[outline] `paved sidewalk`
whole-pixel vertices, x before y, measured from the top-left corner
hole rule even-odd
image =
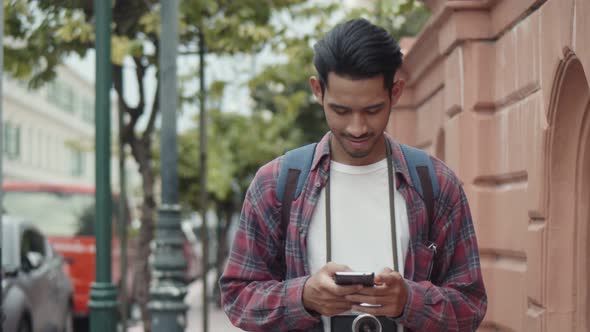
[[[187,315],[188,321],[186,332],[198,332],[202,331],[203,320],[202,319],[202,284],[201,280],[198,280],[189,285],[189,289],[185,301],[190,307]],[[244,331],[233,326],[223,311],[210,303],[209,308],[209,332],[231,332]],[[142,324],[139,324],[128,328],[128,332],[143,332]],[[215,285],[214,275],[210,275],[208,286]],[[214,287],[208,287],[211,289]]]

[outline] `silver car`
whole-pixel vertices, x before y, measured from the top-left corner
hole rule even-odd
[[[51,247],[44,236],[33,226],[22,219],[4,215],[2,219],[2,297],[3,331],[32,332],[57,331],[73,332],[72,304],[73,290],[72,284],[65,271],[67,264]]]

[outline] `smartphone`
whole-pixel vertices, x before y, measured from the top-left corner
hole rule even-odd
[[[334,278],[336,284],[341,285],[356,285],[360,284],[367,287],[371,287],[374,286],[374,273],[364,272],[336,272]]]

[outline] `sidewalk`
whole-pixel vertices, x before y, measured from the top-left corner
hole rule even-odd
[[[202,319],[202,280],[198,280],[189,285],[189,289],[185,301],[190,307],[187,313],[188,324],[186,330],[188,332],[198,332],[202,331],[203,320]],[[233,326],[223,311],[210,303],[209,308],[209,332],[237,332],[242,330]],[[127,332],[143,332],[142,324],[139,324],[128,328]],[[210,274],[208,285],[214,285],[215,283],[214,275]]]

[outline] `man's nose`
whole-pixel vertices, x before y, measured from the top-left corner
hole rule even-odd
[[[353,114],[350,121],[348,125],[347,132],[351,135],[355,137],[360,137],[366,134],[368,129],[365,116],[359,112],[360,113],[353,113]]]

